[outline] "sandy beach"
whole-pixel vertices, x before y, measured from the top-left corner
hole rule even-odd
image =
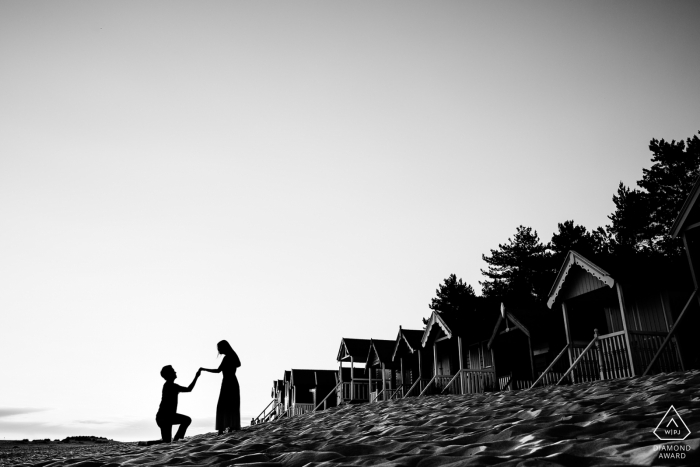
[[[83,457],[45,459],[39,462],[24,458],[15,465],[92,467],[103,466],[243,465],[296,467],[311,466],[375,465],[408,467],[486,465],[564,465],[568,466],[611,465],[700,465],[700,370],[641,378],[613,380],[570,386],[540,388],[530,391],[517,391],[458,396],[436,396],[339,407],[330,410],[245,428],[239,432],[218,436],[214,433],[195,436],[175,444],[138,447],[131,444],[108,445]],[[690,435],[683,441],[659,441],[653,432],[672,404],[690,429]]]

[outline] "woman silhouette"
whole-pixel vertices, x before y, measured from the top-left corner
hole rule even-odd
[[[218,369],[211,369],[201,368],[202,371],[214,373],[218,373],[223,372],[223,376],[221,388],[217,406],[216,417],[216,429],[220,435],[227,429],[231,430],[240,430],[240,391],[238,382],[236,376],[236,369],[241,366],[240,360],[235,352],[226,340],[222,340],[217,345],[218,353],[225,355]]]

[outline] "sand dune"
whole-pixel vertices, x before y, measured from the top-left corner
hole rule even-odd
[[[341,407],[262,425],[252,426],[232,434],[217,436],[213,433],[192,437],[181,443],[138,448],[130,454],[113,455],[109,453],[82,459],[68,459],[42,463],[46,467],[149,466],[196,465],[201,466],[232,465],[297,467],[306,466],[358,466],[373,465],[410,467],[488,465],[700,465],[700,371],[643,377],[552,388],[461,396],[436,396]],[[660,442],[652,432],[672,403],[692,432],[684,442]],[[660,458],[659,445],[676,446],[675,459]]]

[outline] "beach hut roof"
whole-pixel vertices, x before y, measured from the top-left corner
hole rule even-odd
[[[595,256],[595,262],[575,251],[570,249],[566,257],[550,291],[546,307],[551,308],[558,302],[562,302],[568,299],[594,292],[600,293],[604,290],[612,289],[617,283],[638,290],[659,290],[689,286],[685,261],[681,258],[676,258],[659,255],[653,255],[631,252],[618,252],[614,254],[600,254]]]
[[[394,360],[399,353],[413,353],[421,348],[421,341],[424,331],[422,330],[412,330],[404,329],[400,327],[398,335],[395,342],[394,349],[392,353],[392,360]],[[405,352],[401,349],[405,348]]]
[[[598,289],[607,286],[611,288],[615,285],[615,280],[607,271],[602,268],[573,250],[570,250],[560,270],[550,291],[547,303],[548,308],[552,308],[564,286],[567,281],[567,278],[572,270],[573,266],[578,266],[600,282]]]
[[[388,340],[370,339],[370,345],[366,361],[368,366],[378,366],[383,364],[387,367],[391,368],[393,364],[392,356],[395,345],[395,340]]]
[[[425,347],[433,331],[441,332],[450,339],[456,336],[465,337],[468,341],[475,340],[487,340],[493,328],[493,324],[496,319],[500,304],[500,301],[496,299],[483,297],[477,297],[472,301],[473,305],[472,309],[466,310],[458,315],[442,313],[433,311],[424,331],[421,340],[421,345]]]
[[[490,339],[487,347],[490,349],[499,331],[504,324],[507,328],[514,327],[518,329],[523,332],[526,336],[531,337],[530,331],[512,312],[505,309],[505,305],[502,304],[502,313],[499,315],[495,325]]]
[[[310,369],[291,369],[291,378],[290,382],[292,386],[302,385],[307,386],[316,386],[316,381],[315,374],[316,370]]]
[[[446,316],[441,316],[441,314],[433,311],[424,331],[421,341],[421,345],[425,347],[433,327],[437,327],[439,326],[448,338],[452,338],[453,330],[452,332],[451,326],[447,324]]]
[[[500,312],[497,319],[487,346],[490,350],[501,328],[509,329],[513,328],[518,329],[532,340],[536,337],[540,337],[549,333],[550,313],[533,303],[524,305],[524,307],[517,307],[504,300],[501,304]],[[515,301],[516,305],[519,302]]]
[[[333,385],[337,384],[337,378],[338,370],[316,370],[315,374],[316,386],[324,386]]]
[[[680,235],[682,232],[691,228],[700,227],[700,210],[696,207],[698,200],[700,197],[700,176],[696,181],[689,195],[682,206],[680,211],[670,230],[670,233],[674,238]]]
[[[352,358],[353,361],[359,363],[365,363],[368,355],[370,344],[370,339],[342,338],[340,347],[337,358],[338,362],[348,361]]]

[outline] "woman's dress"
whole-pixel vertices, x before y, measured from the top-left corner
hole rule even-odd
[[[239,384],[236,377],[236,370],[240,365],[240,361],[234,351],[233,355],[228,355],[224,357],[219,368],[222,372],[223,376],[221,388],[217,406],[216,417],[216,424],[215,429],[219,431],[224,431],[227,427],[231,430],[240,430],[240,393]]]

